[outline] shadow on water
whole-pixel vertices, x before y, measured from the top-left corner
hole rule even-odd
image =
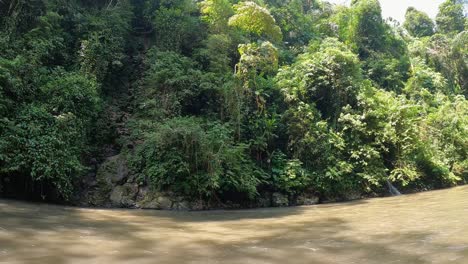
[[[134,211],[134,214],[141,215],[148,215],[171,218],[175,221],[192,222],[221,222],[226,221],[249,220],[276,219],[297,215],[302,215],[304,212],[313,210],[346,206],[352,206],[363,205],[367,203],[369,199],[358,200],[336,203],[321,204],[309,206],[275,207],[263,208],[243,209],[221,210],[189,211],[165,211],[143,210],[138,210]]]
[[[21,203],[13,202],[13,209],[9,206],[5,207],[0,201],[0,263],[9,263],[15,261],[19,263],[46,263],[57,264],[74,263],[79,259],[91,259],[102,254],[108,254],[113,252],[97,252],[95,243],[107,243],[107,241],[118,240],[122,248],[144,250],[147,245],[151,245],[149,241],[137,236],[138,232],[143,231],[142,227],[123,221],[116,216],[97,217],[93,218],[85,216],[80,210],[35,204],[34,207],[26,207]],[[92,233],[100,239],[88,242],[87,237]],[[9,255],[13,259],[8,259]]]
[[[230,211],[188,212],[166,212],[103,210],[93,210],[6,201],[0,201],[0,263],[44,263],[57,264],[80,263],[271,263],[412,263],[430,263],[419,254],[402,248],[409,248],[435,234],[430,232],[415,232],[376,234],[365,234],[364,238],[350,236],[353,226],[343,217],[333,216],[314,218],[314,208],[307,207]],[[319,210],[328,210],[336,205],[323,205]],[[348,204],[350,206],[364,204],[365,200]],[[438,245],[432,245],[427,249],[433,249]]]

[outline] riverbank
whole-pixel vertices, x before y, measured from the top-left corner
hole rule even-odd
[[[366,198],[392,196],[388,186],[384,185],[372,191],[363,192],[358,189],[348,191],[336,197],[323,195],[312,189],[296,193],[287,193],[275,191],[260,190],[256,199],[238,198],[231,200],[226,199],[222,200],[215,196],[210,199],[204,199],[200,197],[187,197],[175,192],[167,191],[158,191],[151,188],[129,169],[127,158],[122,153],[108,158],[97,168],[96,173],[91,173],[76,183],[77,189],[71,200],[71,204],[78,206],[91,207],[148,209],[165,210],[194,210],[233,209],[284,207],[351,201]],[[427,187],[415,186],[408,186],[401,192],[410,193],[431,190]],[[394,193],[399,191],[390,185],[394,189]]]
[[[258,195],[255,199],[248,199],[233,201],[225,200],[221,200],[215,197],[209,200],[195,197],[185,197],[174,192],[166,191],[157,191],[142,183],[139,180],[131,171],[128,167],[126,158],[120,154],[109,158],[104,163],[100,165],[96,172],[88,175],[75,185],[80,187],[71,200],[72,205],[88,207],[115,208],[153,209],[160,210],[189,210],[240,209],[296,206],[351,201],[369,198],[391,196],[392,194],[385,185],[375,191],[366,192],[350,191],[341,196],[333,197],[328,197],[320,194],[312,189],[304,191],[300,193],[292,194],[283,193],[276,191],[260,191]],[[419,187],[410,188],[406,187],[402,193],[412,193],[430,190]]]

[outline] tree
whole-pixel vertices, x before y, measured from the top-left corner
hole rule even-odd
[[[37,184],[52,185],[58,196],[69,198],[73,188],[73,180],[84,168],[80,159],[83,143],[82,124],[79,119],[70,112],[59,116],[53,116],[41,106],[30,104],[21,109],[16,120],[8,122],[2,121],[0,127],[2,134],[0,142],[0,175],[13,175],[17,178],[22,178],[32,186],[37,186]],[[29,189],[27,193],[33,191]],[[16,190],[20,192],[25,190]]]
[[[282,90],[287,100],[293,102],[302,102],[308,104],[315,104],[325,120],[327,118],[332,126],[336,125],[339,116],[343,107],[349,104],[354,105],[356,102],[356,97],[361,86],[362,78],[360,66],[358,58],[342,43],[335,39],[327,39],[319,45],[311,48],[311,52],[301,55],[296,62],[290,67],[285,67],[281,69],[277,77],[278,85]]]
[[[247,44],[243,44],[239,46],[239,52],[241,56],[239,62],[236,67],[236,72],[237,74],[243,82],[245,88],[255,90],[256,86],[256,79],[259,77],[265,77],[269,74],[274,74],[278,67],[278,51],[276,47],[269,42],[263,42],[260,44],[253,43]]]
[[[441,104],[436,110],[429,114],[426,123],[429,129],[424,129],[425,137],[437,140],[430,140],[435,153],[434,157],[453,173],[451,180],[456,179],[456,177],[461,177],[468,181],[468,101],[462,96],[458,96],[452,99],[445,98]]]
[[[435,71],[431,68],[426,65],[418,56],[412,60],[412,75],[408,81],[406,85],[405,92],[411,95],[419,97],[423,97],[425,92],[434,93],[440,92],[447,93],[449,92],[448,86],[448,82],[441,73]]]
[[[235,145],[227,127],[216,123],[202,125],[202,120],[193,118],[175,118],[156,124],[155,129],[145,134],[144,143],[138,147],[133,164],[141,169],[148,178],[152,188],[163,190],[171,190],[184,195],[205,198],[211,198],[224,191],[235,191],[243,193],[252,198],[257,194],[257,186],[262,173],[246,155],[246,145]]]
[[[81,69],[85,73],[96,77],[99,82],[103,82],[112,75],[113,72],[123,67],[123,60],[125,56],[124,51],[127,39],[131,29],[131,24],[132,16],[130,3],[126,0],[120,0],[114,8],[110,9],[105,8],[96,12],[100,15],[94,16],[90,16],[83,27],[88,27],[94,29],[89,31],[85,35],[80,41],[80,48],[78,61],[81,62]]]
[[[468,35],[466,32],[462,32],[451,38],[447,35],[437,34],[432,36],[427,45],[424,57],[427,61],[428,65],[434,68],[444,76],[449,81],[449,90],[453,93],[462,93],[467,94],[468,86],[468,68],[467,63]]]
[[[216,33],[220,33],[225,31],[227,27],[228,19],[235,13],[231,4],[228,0],[205,0],[200,3],[200,10],[202,14],[202,20],[210,25],[211,30]]]
[[[156,120],[173,117],[183,114],[188,114],[192,104],[201,91],[200,86],[201,73],[194,61],[187,57],[171,51],[163,52],[154,49],[150,49],[148,58],[150,62],[143,84],[145,88],[141,92],[141,104],[145,111],[143,112],[145,117],[149,117]]]
[[[203,31],[200,26],[201,26],[200,19],[195,15],[198,11],[198,9],[194,2],[190,0],[175,0],[177,1],[161,0],[157,8],[150,16],[155,33],[154,38],[159,49],[167,51],[183,51],[189,54],[200,40]]]
[[[444,34],[454,33],[458,33],[464,30],[465,26],[465,22],[464,7],[462,0],[447,0],[439,6],[439,12],[436,17],[437,29],[440,32]]]
[[[232,71],[232,57],[230,48],[233,44],[233,40],[229,35],[223,34],[211,34],[203,41],[204,47],[199,49],[197,52],[197,59],[211,71],[223,75],[227,73]]]
[[[450,56],[451,56],[455,71],[451,73],[455,76],[455,78],[457,83],[460,88],[462,93],[468,98],[468,32],[465,31],[458,34],[453,40]]]
[[[412,7],[409,7],[406,12],[405,21],[403,25],[410,34],[415,37],[423,37],[430,36],[434,34],[434,27],[435,27],[434,23],[426,13],[419,11]]]
[[[316,29],[324,12],[319,12],[318,4],[316,7],[315,1],[292,0],[285,3],[282,0],[281,3],[275,3],[275,7],[271,9],[272,13],[283,33],[284,37],[284,41],[288,43],[288,45],[305,45],[317,34]],[[308,14],[313,11],[315,12],[313,17]]]
[[[235,15],[229,18],[229,25],[237,28],[249,34],[259,37],[264,37],[270,40],[275,41],[279,41],[282,37],[282,33],[280,28],[276,25],[276,21],[270,13],[268,9],[264,8],[253,2],[249,1],[245,1],[238,4],[234,5]]]
[[[278,49],[271,43],[267,41],[259,43],[240,44],[238,49],[241,56],[239,62],[236,66],[236,76],[240,82],[238,86],[234,86],[232,90],[236,96],[231,96],[237,108],[233,111],[237,127],[238,137],[241,138],[241,125],[243,128],[243,138],[250,141],[251,152],[255,153],[257,161],[261,162],[262,158],[267,150],[269,141],[274,137],[275,118],[271,116],[268,107],[267,100],[272,89],[272,77],[276,74],[278,67]]]
[[[351,5],[351,9],[348,11],[351,13],[351,17],[349,21],[344,21],[345,25],[339,25],[348,29],[344,37],[347,43],[359,54],[360,58],[364,59],[370,56],[371,53],[375,51],[384,51],[386,46],[385,43],[385,37],[387,34],[383,21],[381,13],[381,7],[378,0],[354,0]]]
[[[370,79],[374,81],[377,86],[388,90],[397,91],[402,89],[408,76],[410,63],[407,54],[406,44],[400,35],[396,31],[383,21],[381,13],[381,8],[378,0],[354,0],[350,8],[342,11],[337,18],[339,23],[338,28],[338,32],[341,40],[351,47],[352,51],[358,54],[363,63],[364,74]]]

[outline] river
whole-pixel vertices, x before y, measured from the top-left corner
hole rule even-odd
[[[34,263],[55,264],[78,263],[133,263],[182,264],[186,263],[207,264],[213,263],[234,264],[256,263],[289,264],[301,263],[308,264],[343,263],[347,264],[420,263],[451,263],[468,264],[468,186],[396,197],[363,200],[339,204],[327,204],[305,207],[227,211],[180,212],[129,210],[88,209],[0,200],[0,263]]]

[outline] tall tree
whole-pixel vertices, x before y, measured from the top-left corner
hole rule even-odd
[[[346,21],[347,25],[340,25],[348,28],[346,39],[346,42],[352,46],[358,53],[361,58],[366,58],[374,51],[383,51],[385,48],[385,39],[386,31],[381,14],[382,12],[380,4],[377,0],[353,0],[351,6],[351,17],[350,21]]]
[[[235,13],[231,4],[228,0],[205,0],[200,3],[200,8],[202,15],[202,20],[210,25],[211,30],[216,33],[220,33],[224,31],[227,27],[228,19]]]
[[[272,15],[270,14],[269,10],[251,1],[246,1],[238,4],[234,6],[235,11],[235,15],[229,19],[229,25],[238,28],[243,31],[254,36],[267,38],[268,40],[277,41],[282,40],[282,33],[280,28],[276,25],[276,21]]]
[[[465,20],[463,0],[447,0],[439,6],[439,12],[436,18],[437,28],[439,32],[447,34],[448,33],[457,33],[463,31],[465,27]]]
[[[434,34],[434,28],[435,26],[432,20],[426,13],[419,11],[412,7],[409,7],[406,12],[405,18],[404,27],[409,33],[411,35],[415,37],[421,37],[430,36]]]

